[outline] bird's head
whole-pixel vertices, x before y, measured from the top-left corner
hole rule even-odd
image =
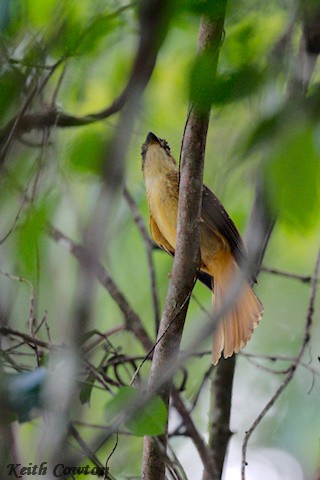
[[[166,140],[158,138],[153,132],[149,132],[146,138],[146,140],[143,144],[141,149],[142,161],[142,169],[144,172],[147,165],[155,169],[162,168],[166,167],[171,169],[176,167],[176,162],[174,158],[171,154],[170,148]]]

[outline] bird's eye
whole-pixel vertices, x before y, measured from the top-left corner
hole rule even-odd
[[[171,152],[170,148],[168,144],[165,140],[161,140],[161,145],[162,147],[169,156],[171,153]]]

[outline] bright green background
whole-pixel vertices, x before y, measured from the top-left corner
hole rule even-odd
[[[284,63],[276,62],[272,48],[286,28],[291,14],[283,2],[230,2],[218,70],[220,86],[215,93],[206,150],[205,182],[220,198],[241,232],[245,231],[252,205],[256,171],[262,171],[271,203],[278,211],[279,216],[263,265],[301,274],[312,274],[319,246],[319,147],[319,124],[301,110],[282,113],[289,64],[293,62],[299,39],[299,28],[294,31],[292,47]],[[47,309],[52,339],[56,343],[64,342],[77,286],[77,263],[70,255],[42,234],[47,219],[75,240],[81,239],[80,232],[90,216],[99,186],[98,173],[105,141],[113,135],[118,117],[111,117],[105,121],[86,127],[56,130],[52,136],[52,144],[44,154],[42,172],[35,200],[36,209],[24,209],[11,236],[0,247],[1,270],[28,278],[36,288],[39,319]],[[12,57],[29,64],[42,63],[52,64],[62,55],[70,55],[58,102],[62,110],[80,115],[98,111],[110,103],[120,92],[125,83],[134,56],[137,37],[136,15],[131,8],[111,19],[107,15],[119,8],[120,2],[68,1],[63,8],[60,1],[25,0],[1,3],[2,35]],[[141,170],[140,148],[149,129],[168,141],[174,155],[178,158],[188,103],[189,87],[200,94],[207,84],[206,63],[202,64],[203,78],[192,75],[199,21],[197,7],[205,2],[189,2],[181,4],[174,13],[168,36],[161,50],[154,73],[145,93],[139,119],[136,123],[128,156],[125,181],[147,224],[148,216]],[[256,431],[250,445],[254,449],[271,446],[288,451],[300,462],[307,479],[315,472],[319,458],[319,377],[300,367],[293,381]],[[265,314],[246,351],[271,355],[295,355],[301,344],[311,287],[297,281],[261,273],[257,290],[265,308]],[[121,198],[112,230],[108,231],[103,262],[142,319],[150,335],[154,332],[152,307],[145,249],[126,202]],[[283,378],[256,368],[240,356],[236,376],[232,425],[240,439]],[[20,205],[20,195],[15,188],[16,183],[27,186],[38,151],[18,143],[11,151],[6,164],[10,174],[2,175],[0,188],[1,238],[10,229]],[[25,70],[18,62],[15,69],[4,62],[0,79],[1,122],[5,123],[19,107]],[[1,299],[10,309],[12,328],[27,330],[29,287],[0,276]],[[140,475],[141,437],[120,437],[119,444],[110,464],[113,475]],[[120,324],[123,317],[104,289],[98,286],[93,325],[103,332]],[[36,460],[41,418],[19,426],[21,454],[26,463]],[[160,301],[163,306],[173,261],[162,252],[154,252]],[[93,390],[90,404],[84,407],[86,420],[95,423],[104,421],[104,407],[111,398],[106,391]],[[185,396],[191,400],[211,359],[206,356],[188,363],[189,374]],[[183,338],[183,347],[200,329],[206,316],[192,299]],[[319,300],[314,317],[311,346],[307,350],[304,361],[318,369],[319,343]],[[120,333],[112,337],[113,344],[127,354],[143,353],[129,333]],[[205,389],[194,418],[205,435],[209,390]],[[194,295],[209,311],[211,307],[210,292],[197,284]],[[45,101],[51,98],[61,67],[50,81],[44,95]],[[59,36],[57,26],[62,17],[67,20]],[[28,138],[37,141],[41,136],[33,131]],[[262,120],[269,119],[274,128],[268,128]],[[90,438],[91,430],[86,428],[83,436]],[[41,45],[49,45],[46,53],[41,52]],[[149,369],[146,365],[141,372],[146,376]],[[110,443],[105,450],[105,455],[112,448]],[[181,438],[172,445],[182,445]],[[209,339],[204,349],[211,348]]]

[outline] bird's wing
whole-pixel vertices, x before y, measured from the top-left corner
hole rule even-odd
[[[169,244],[160,231],[157,224],[151,214],[150,217],[150,227],[153,239],[161,249],[165,250],[169,254],[174,257],[175,252],[174,248]],[[212,291],[212,276],[207,273],[200,271],[197,274],[197,279]]]
[[[171,255],[174,255],[174,249],[161,233],[155,220],[151,214],[150,217],[150,227],[152,236],[156,244],[158,244],[160,248],[161,248]]]
[[[231,248],[231,251],[236,261],[240,266],[245,264],[247,260],[247,252],[241,237],[234,223],[219,200],[218,199],[209,188],[204,185],[203,188],[202,201],[201,218],[208,227],[224,237],[228,242]]]

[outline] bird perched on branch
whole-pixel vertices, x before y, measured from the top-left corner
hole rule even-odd
[[[242,239],[235,225],[216,196],[204,184],[202,194],[202,202],[200,220],[200,246],[201,260],[200,271],[206,276],[212,276],[215,301],[214,307],[217,311],[223,306],[230,284],[239,271],[240,266],[245,264],[247,255]],[[147,200],[150,212],[150,226],[153,239],[159,246],[173,256],[176,248],[176,240],[178,209],[179,181],[179,169],[166,141],[149,132],[145,142],[142,146],[142,167],[146,189]],[[229,357],[235,352],[246,345],[263,314],[263,306],[253,291],[248,280],[243,280],[240,293],[221,320],[214,336],[212,356],[212,363],[216,364],[223,353],[225,358]]]

